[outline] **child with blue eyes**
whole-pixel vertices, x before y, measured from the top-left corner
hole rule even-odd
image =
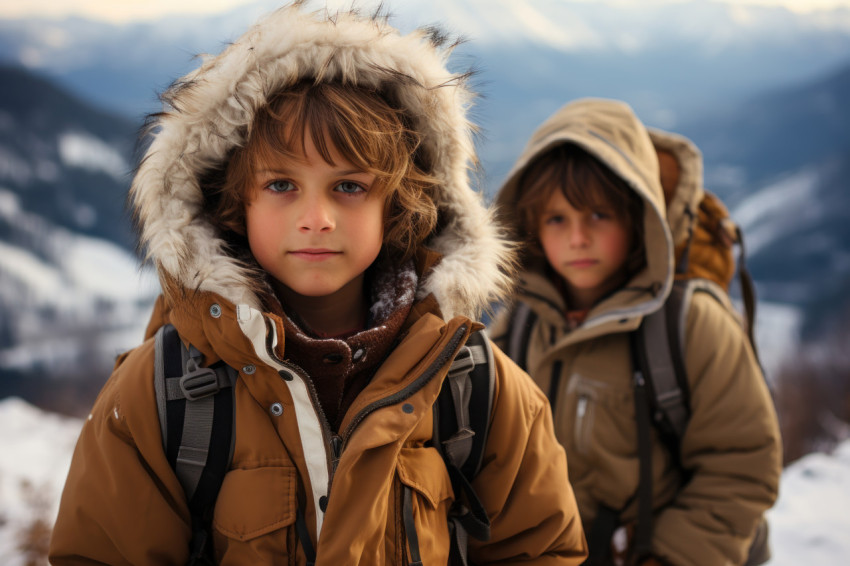
[[[566,104],[536,130],[495,199],[517,238],[525,244],[516,295],[489,328],[493,341],[527,371],[548,396],[553,410],[556,435],[568,453],[570,478],[589,543],[591,565],[678,565],[758,564],[765,560],[760,517],[775,502],[781,470],[781,445],[775,412],[760,367],[726,294],[702,280],[682,305],[680,333],[670,351],[681,352],[688,393],[678,406],[690,412],[683,434],[674,441],[662,436],[666,431],[650,422],[648,382],[636,357],[645,352],[636,337],[645,319],[663,310],[674,286],[674,247],[689,237],[685,210],[696,211],[703,195],[701,157],[696,147],[683,137],[656,130],[648,131],[625,103],[611,100],[583,99]]]
[[[130,189],[143,248],[158,270],[163,290],[141,346],[121,356],[84,426],[74,454],[51,543],[50,558],[54,565],[271,564],[443,564],[468,556],[469,563],[582,564],[587,546],[567,476],[566,456],[555,438],[547,399],[526,375],[495,348],[489,365],[493,378],[486,446],[471,485],[489,522],[489,536],[471,532],[468,542],[458,534],[453,517],[468,517],[436,442],[437,401],[449,371],[470,336],[484,328],[475,317],[509,289],[513,250],[468,182],[468,168],[474,160],[471,127],[463,114],[471,97],[463,78],[448,71],[438,35],[423,31],[402,36],[381,17],[368,18],[352,13],[310,14],[300,2],[274,13],[166,92],[167,107],[152,119],[149,145]],[[170,323],[196,363],[191,372],[226,366],[239,372],[232,385],[234,436],[230,459],[212,512],[196,521],[188,504],[193,499],[166,454],[154,377],[163,348],[155,335]]]

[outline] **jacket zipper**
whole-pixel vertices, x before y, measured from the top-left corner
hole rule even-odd
[[[466,326],[462,326],[457,329],[447,345],[440,353],[436,360],[429,365],[416,380],[400,391],[392,395],[376,401],[360,410],[342,433],[342,445],[340,449],[344,450],[353,432],[368,415],[378,409],[398,403],[407,399],[420,390],[432,380],[443,366],[452,358],[459,347],[462,337],[466,332]]]
[[[462,337],[466,332],[466,326],[462,325],[457,329],[447,345],[440,353],[437,359],[412,383],[397,393],[374,402],[360,410],[341,435],[332,433],[329,423],[320,405],[312,382],[301,368],[293,364],[279,359],[274,351],[269,349],[270,356],[283,366],[297,373],[304,381],[311,398],[312,403],[321,423],[327,447],[326,453],[329,473],[326,497],[329,498],[336,469],[342,453],[352,433],[368,415],[377,409],[395,404],[407,399],[420,390],[435,377],[439,370],[452,358],[459,347]]]

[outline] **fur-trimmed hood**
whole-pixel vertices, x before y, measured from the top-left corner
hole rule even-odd
[[[674,277],[674,243],[668,223],[664,192],[661,184],[656,143],[669,145],[671,151],[684,148],[684,141],[661,132],[653,139],[628,104],[615,100],[587,98],[570,102],[551,115],[534,133],[506,179],[496,198],[496,204],[508,215],[522,197],[520,183],[523,173],[536,158],[556,146],[567,143],[578,145],[605,164],[642,198],[644,203],[644,245],[646,252],[646,267],[638,273],[619,291],[604,299],[591,310],[581,332],[574,333],[575,337],[600,334],[621,326],[624,319],[638,325],[641,317],[660,308],[669,293]],[[551,312],[554,321],[559,321],[564,307],[560,294],[549,281],[542,265],[524,266],[520,287],[532,287],[538,295],[545,295],[548,304],[557,305]],[[698,172],[688,169],[694,177]]]
[[[432,175],[439,180],[434,196],[439,212],[438,230],[425,243],[443,258],[420,282],[418,297],[434,294],[446,319],[459,315],[475,317],[490,303],[500,299],[509,285],[510,246],[500,237],[480,194],[469,186],[469,169],[475,162],[471,125],[465,116],[474,96],[466,87],[466,77],[447,71],[446,60],[451,49],[440,34],[425,29],[401,36],[382,16],[364,16],[354,12],[337,13],[309,12],[300,1],[271,13],[217,56],[207,56],[199,68],[176,81],[163,97],[166,108],[151,121],[151,140],[132,183],[131,198],[140,233],[140,244],[147,260],[154,262],[164,286],[174,284],[188,290],[213,292],[236,304],[261,309],[261,300],[251,289],[252,269],[229,253],[227,244],[202,210],[203,196],[199,179],[209,170],[220,165],[232,149],[245,143],[254,115],[274,92],[303,78],[379,87],[401,103],[414,119]]]

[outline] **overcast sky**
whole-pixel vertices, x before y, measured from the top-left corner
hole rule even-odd
[[[250,3],[250,0],[64,0],[1,0],[0,5],[0,18],[11,18],[38,15],[57,17],[76,15],[116,22],[125,22],[144,19],[152,19],[169,14],[213,13],[220,12],[239,5]],[[803,12],[840,6],[850,7],[850,0],[720,0],[728,3],[739,4],[783,5],[793,10]],[[328,0],[331,5],[350,4],[350,0]],[[358,4],[367,5],[377,3],[371,0],[360,0]],[[395,3],[404,0],[385,0],[385,4],[391,7]],[[632,3],[646,0],[618,0],[624,3]],[[676,2],[682,0],[654,0],[662,2]]]

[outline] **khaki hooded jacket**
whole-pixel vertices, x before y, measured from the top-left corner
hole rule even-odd
[[[570,476],[586,531],[590,529],[600,503],[621,512],[624,525],[636,519],[639,470],[629,333],[637,329],[644,316],[660,308],[670,292],[674,272],[673,245],[687,236],[684,209],[695,210],[703,195],[701,154],[691,142],[680,136],[659,131],[648,132],[625,103],[600,99],[584,99],[565,105],[535,132],[497,197],[497,204],[509,211],[522,196],[518,184],[522,172],[535,157],[557,144],[575,143],[600,159],[644,199],[646,267],[621,288],[592,306],[583,324],[571,331],[564,314],[569,308],[542,265],[530,261],[524,266],[515,300],[527,303],[538,316],[527,349],[527,369],[537,384],[548,393],[553,406],[556,434],[568,453]],[[684,325],[685,368],[690,385],[692,414],[681,444],[681,465],[694,472],[691,481],[682,487],[682,475],[653,427],[653,554],[675,566],[742,564],[759,518],[776,500],[781,470],[781,447],[777,420],[769,392],[747,338],[725,294],[696,293],[692,296]],[[660,180],[657,150],[667,150],[679,163],[679,181],[675,197],[666,208]],[[490,327],[491,338],[504,349],[510,332],[507,307]]]
[[[447,564],[450,543],[447,512],[455,496],[443,460],[431,443],[434,422],[432,408],[453,357],[479,323],[473,322],[483,306],[504,294],[511,247],[501,239],[480,196],[468,183],[468,168],[474,157],[470,126],[464,115],[471,98],[462,78],[445,69],[445,53],[435,36],[422,31],[402,36],[381,19],[341,13],[330,16],[308,13],[299,3],[273,13],[222,52],[176,83],[166,96],[169,106],[155,121],[152,140],[132,184],[132,201],[141,226],[141,242],[168,292],[160,299],[142,345],[121,357],[85,423],[75,451],[50,546],[52,564],[183,565],[189,556],[190,520],[185,495],[164,454],[154,391],[154,330],[167,321],[212,364],[221,360],[240,371],[235,387],[235,445],[232,463],[218,495],[213,520],[214,553],[219,564],[304,564],[306,559],[296,531],[296,515],[303,511],[318,565],[408,564],[408,550],[400,503],[404,487],[413,490],[412,511],[424,564]],[[343,417],[335,440],[323,417],[308,374],[286,361],[287,338],[282,317],[267,310],[251,284],[257,269],[234,256],[203,211],[199,178],[244,140],[255,113],[271,93],[303,77],[373,85],[403,105],[414,118],[438,184],[434,196],[439,209],[440,227],[416,254],[417,294],[395,344]],[[492,522],[489,542],[470,541],[470,559],[476,563],[581,564],[586,548],[563,452],[555,438],[547,400],[532,381],[498,350],[491,426],[481,469],[473,484]],[[339,438],[343,446],[335,462],[331,446]]]

